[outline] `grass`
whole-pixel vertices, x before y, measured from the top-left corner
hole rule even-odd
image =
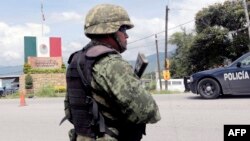
[[[35,93],[32,91],[28,92],[30,91],[25,91],[27,92],[25,96],[26,98],[39,97],[65,97],[65,94],[67,93],[63,92],[55,91],[54,87],[53,87],[49,85],[47,86],[45,86],[36,92]],[[3,99],[15,99],[20,98],[20,96],[19,92],[11,94],[1,97],[0,98]]]
[[[44,93],[38,92],[40,93],[30,94],[26,94],[25,96],[26,98],[39,97],[65,97],[65,93]],[[14,94],[5,95],[7,96],[0,97],[0,99],[19,99],[20,97],[19,93],[12,93]]]
[[[151,91],[150,92],[150,93],[155,94],[176,94],[183,93],[179,91],[175,91],[163,90],[159,91],[155,90]]]
[[[20,97],[18,92],[12,94],[10,94],[3,97],[0,97],[0,99],[15,99]]]
[[[39,97],[63,97],[65,96],[65,92],[60,92],[56,90],[55,89],[54,87],[50,85],[47,85],[43,87],[36,92],[37,93],[32,93],[28,94],[29,96],[27,97],[34,97],[32,96]]]
[[[63,92],[55,91],[54,87],[53,87],[49,85],[47,86],[45,86],[35,93],[26,94],[25,98],[40,97],[65,97],[65,94],[67,93]],[[161,90],[162,91],[153,90],[151,91],[150,92],[150,93],[155,94],[178,94],[183,92],[177,91]],[[20,96],[18,92],[17,93],[11,94],[8,95],[4,97],[0,97],[2,99],[13,99],[20,98]]]

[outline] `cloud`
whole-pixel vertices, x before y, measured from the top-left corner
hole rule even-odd
[[[128,50],[123,54],[124,58],[130,60],[134,60],[137,56],[137,52],[141,52],[146,55],[150,55],[156,53],[156,46],[154,34],[159,33],[157,34],[158,38],[158,44],[159,52],[165,52],[165,14],[164,17],[157,17],[149,19],[147,18],[143,19],[139,19],[135,17],[131,18],[133,23],[135,24],[135,28],[128,31],[129,37],[128,42],[131,42],[131,44],[128,44]],[[206,7],[217,2],[222,3],[226,0],[214,0],[204,1],[190,0],[186,1],[183,0],[179,1],[172,1],[169,6],[168,27],[168,38],[174,33],[179,31],[183,28],[187,29],[188,33],[194,30],[194,22],[195,14],[204,7]],[[168,45],[168,51],[175,49],[175,46],[171,45]]]
[[[147,55],[156,53],[155,40],[154,34],[158,32],[158,43],[159,51],[164,52],[165,36],[165,15],[162,17],[157,17],[157,15],[153,18],[148,18],[146,15],[145,18],[139,18],[134,15],[131,17],[132,21],[136,26],[132,29],[127,31],[129,36],[128,42],[132,42],[142,38],[142,40],[129,44],[128,45],[128,49],[123,55],[126,60],[136,59],[138,51],[145,53]],[[0,65],[23,65],[23,37],[28,35],[33,36],[41,36],[41,31],[42,27],[41,24],[32,23],[18,24],[12,24],[5,22],[0,22],[0,47],[2,54],[0,57]],[[71,27],[73,23],[78,23],[83,22],[84,18],[84,14],[79,14],[73,11],[60,12],[62,13],[57,12],[47,16],[45,15],[46,20],[45,23],[55,23],[57,24],[44,24],[44,34],[49,34],[51,29],[58,31],[59,35],[64,34],[62,37],[63,44],[62,42],[63,56],[65,62],[71,53],[82,48],[86,44],[88,39],[86,38],[79,37],[75,30],[82,30],[77,27]],[[176,1],[172,0],[169,6],[169,20],[168,25],[171,30],[168,31],[168,37],[173,33],[181,29],[178,25],[182,24],[194,19],[195,14],[204,7],[206,7],[210,4],[214,4],[216,2],[223,2],[226,0],[214,0],[204,1],[191,0],[183,1],[185,0]],[[190,23],[182,26],[183,27],[190,29],[194,28],[194,23]],[[172,46],[169,46],[168,50],[171,50]],[[60,27],[57,23],[61,21]],[[70,33],[66,32],[64,31],[70,31]],[[150,37],[143,39],[148,36]],[[173,27],[177,28],[171,29]]]
[[[158,46],[159,52],[164,52],[165,50],[165,19],[159,18],[145,19],[141,19],[133,17],[131,19],[135,26],[133,29],[127,31],[129,36],[128,43],[128,47],[127,51],[123,54],[123,57],[128,60],[135,60],[138,52],[142,52],[143,53],[147,56],[156,53],[156,49],[155,34],[157,34]],[[172,23],[168,23],[169,27],[173,27],[175,25]],[[172,50],[172,47],[169,47],[169,50]],[[173,34],[172,33],[171,31],[168,35],[169,35]]]
[[[2,22],[0,22],[0,47],[2,55],[0,57],[0,64],[6,66],[8,66],[23,65],[24,61],[24,36],[32,36],[41,37],[41,31],[42,27],[41,24],[31,23],[27,23],[23,25],[13,25]],[[82,41],[82,40],[69,41],[66,39],[62,38],[62,49],[64,61],[67,61],[70,54],[76,51],[81,49],[85,43],[88,43],[87,38]],[[50,28],[48,25],[44,25],[44,35],[49,34],[50,32]],[[82,43],[84,40],[84,44]]]
[[[2,54],[0,57],[0,64],[8,66],[9,65],[13,66],[16,65],[22,65],[24,61],[23,58],[24,54],[23,49],[24,51],[24,42],[23,40],[24,36],[41,36],[41,27],[43,27],[39,24],[31,23],[27,23],[23,25],[12,25],[2,22],[0,22],[0,42],[1,54]],[[46,34],[50,32],[50,28],[48,26],[44,25],[44,33]]]
[[[21,55],[20,54],[16,52],[7,51],[5,52],[4,52],[2,56],[6,59],[5,60],[9,61],[19,59],[21,58]]]
[[[81,49],[83,46],[83,44],[79,41],[74,41],[67,43],[65,45],[64,44],[62,48],[63,60],[66,61],[67,61],[70,55],[74,52]]]
[[[209,7],[207,6],[212,5],[216,3],[222,3],[226,0],[198,0],[200,1],[194,0],[182,0],[180,1],[172,1],[170,4],[169,9],[169,20],[176,24],[180,24],[194,19],[195,16],[198,11],[202,10],[202,8]],[[189,28],[194,26],[194,22],[190,24],[185,25],[187,26],[185,27],[189,27]]]
[[[70,50],[74,50],[81,49],[82,48],[82,44],[80,42],[72,41],[74,42],[70,42],[68,45],[68,48],[72,49]]]
[[[53,13],[49,16],[48,16],[50,20],[50,21],[57,22],[73,21],[77,21],[78,22],[83,20],[83,15],[81,14],[77,14],[79,13],[72,11],[68,11],[70,12],[55,13]]]

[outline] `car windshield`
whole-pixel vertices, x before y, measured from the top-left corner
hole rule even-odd
[[[250,57],[250,52],[247,53],[243,55],[237,59],[233,62],[228,67],[235,67],[237,65],[238,62],[241,62],[241,63],[249,63],[250,64],[249,60],[250,61],[250,58],[249,57]],[[243,62],[242,60],[244,60]],[[248,61],[248,62],[245,62]],[[248,58],[246,59],[246,58]],[[246,61],[245,60],[246,60]]]

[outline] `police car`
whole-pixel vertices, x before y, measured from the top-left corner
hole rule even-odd
[[[250,94],[250,52],[247,53],[243,55],[228,66],[209,70],[207,70],[195,73],[190,76],[189,84],[188,84],[191,91],[195,94],[200,94],[203,98],[208,99],[212,99],[216,98],[220,95],[225,94],[232,94],[237,95]]]

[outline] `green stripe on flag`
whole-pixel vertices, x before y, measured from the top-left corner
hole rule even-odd
[[[29,55],[30,56],[36,57],[37,56],[36,47],[36,37],[29,36],[25,36],[24,39],[24,59],[26,64],[28,60]]]

